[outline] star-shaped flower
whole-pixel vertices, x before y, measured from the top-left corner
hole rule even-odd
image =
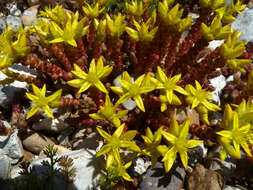
[[[198,140],[188,140],[186,139],[189,131],[190,121],[190,119],[186,121],[181,125],[179,126],[176,120],[174,118],[173,121],[172,125],[170,129],[170,133],[163,131],[162,134],[165,139],[169,142],[169,146],[168,147],[165,145],[161,145],[157,147],[158,151],[163,155],[163,159],[162,160],[164,163],[165,167],[165,171],[168,172],[171,168],[176,159],[177,155],[177,153],[179,153],[182,163],[185,168],[187,168],[188,162],[188,156],[187,152],[188,152],[190,148],[194,148],[202,143],[202,141]]]
[[[248,145],[248,137],[251,132],[251,126],[249,123],[245,124],[242,126],[239,125],[238,113],[232,110],[229,105],[227,105],[225,111],[226,114],[224,114],[223,120],[229,120],[227,121],[222,121],[225,125],[226,129],[218,132],[216,133],[222,137],[218,140],[223,146],[225,151],[221,152],[221,159],[225,159],[227,155],[226,153],[230,154],[232,157],[239,158],[241,157],[240,150],[240,145],[246,153],[250,156],[252,156],[251,152]],[[227,124],[231,124],[228,127]],[[233,144],[233,148],[231,144],[231,142]],[[232,122],[232,127],[231,125]]]
[[[109,168],[115,160],[119,165],[121,162],[121,160],[119,150],[121,148],[126,148],[133,151],[139,152],[141,151],[139,147],[137,146],[133,140],[133,139],[135,136],[137,131],[135,130],[130,130],[124,133],[123,134],[124,124],[120,125],[115,131],[113,135],[111,135],[104,131],[104,130],[97,127],[97,130],[102,137],[104,137],[107,142],[107,144],[102,147],[97,153],[97,157],[101,156],[102,155],[107,154],[106,165],[107,168]]]
[[[62,91],[62,88],[51,95],[47,97],[45,96],[46,90],[46,85],[43,86],[42,89],[39,89],[36,85],[32,84],[32,89],[33,87],[34,94],[26,93],[26,96],[35,104],[30,111],[26,118],[27,119],[28,119],[37,112],[40,108],[44,110],[44,111],[49,117],[54,118],[54,117],[51,110],[50,111],[50,107],[56,107],[60,105],[60,99]]]
[[[76,88],[80,88],[78,92],[79,93],[81,93],[85,91],[90,87],[93,86],[97,88],[101,91],[105,93],[109,93],[108,92],[103,84],[100,80],[100,79],[105,77],[109,75],[111,72],[113,68],[112,66],[108,66],[108,65],[104,67],[102,57],[100,57],[96,66],[95,61],[93,58],[90,64],[89,71],[88,73],[85,73],[78,65],[74,64],[74,71],[71,72],[75,75],[76,75],[77,79],[73,79],[73,80],[67,82],[67,84],[71,86]]]
[[[146,81],[150,81],[150,73],[146,75],[144,74],[137,78],[134,83],[131,80],[130,76],[127,72],[123,72],[122,77],[122,79],[119,79],[120,83],[121,83],[122,87],[111,87],[112,91],[120,95],[122,95],[118,101],[117,100],[117,104],[123,103],[124,102],[130,98],[134,98],[133,99],[138,107],[144,112],[145,112],[145,110],[142,98],[141,99],[141,94],[143,94],[151,91],[155,89],[154,88],[151,84],[149,85],[147,85],[148,82]]]
[[[221,108],[214,104],[209,102],[208,99],[212,97],[211,93],[206,90],[207,89],[202,89],[202,88],[198,81],[195,81],[196,88],[195,88],[191,85],[190,84],[186,85],[185,90],[186,90],[188,94],[186,98],[185,99],[187,103],[188,104],[192,104],[192,109],[197,108],[197,110],[200,114],[201,119],[206,123],[209,124],[208,117],[208,110],[212,111],[216,111],[221,110]]]
[[[155,83],[156,84],[156,88],[161,90],[165,92],[165,96],[169,104],[176,103],[177,105],[182,103],[181,102],[179,98],[178,98],[174,92],[175,91],[185,95],[189,95],[188,94],[183,88],[178,85],[177,84],[181,77],[181,74],[176,75],[172,77],[167,77],[166,75],[158,65],[157,70],[157,74],[156,78],[151,78],[151,81]],[[162,109],[163,111],[165,110],[163,109]]]
[[[121,110],[116,113],[116,109],[118,105],[117,104],[113,106],[111,102],[110,98],[107,94],[106,97],[104,106],[100,106],[100,110],[97,113],[89,114],[90,117],[96,120],[106,119],[107,120],[111,122],[117,127],[121,126],[120,125],[120,119],[128,113],[128,110]]]
[[[162,133],[163,127],[160,127],[153,135],[152,132],[148,127],[146,131],[146,136],[142,135],[142,137],[145,143],[145,149],[142,150],[143,154],[147,155],[147,156],[151,157],[152,165],[152,167],[154,167],[157,161],[157,160],[160,156],[159,152],[157,150],[158,145],[160,145],[162,137]]]

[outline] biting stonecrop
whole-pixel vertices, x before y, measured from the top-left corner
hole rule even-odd
[[[97,98],[98,102],[105,99],[104,105],[96,108],[96,112],[89,110],[86,115],[95,120],[107,120],[110,124],[105,122],[104,129],[97,127],[98,133],[105,139],[105,143],[97,153],[97,157],[105,155],[106,159],[106,170],[116,170],[116,176],[132,182],[133,180],[126,170],[131,166],[132,162],[125,161],[122,155],[122,149],[133,151],[140,155],[150,156],[153,168],[161,156],[166,173],[170,171],[178,155],[184,167],[188,167],[188,153],[193,148],[201,144],[201,140],[187,139],[192,119],[187,119],[181,124],[173,117],[172,122],[167,114],[176,107],[182,108],[188,105],[197,110],[203,125],[210,125],[208,117],[208,111],[221,111],[220,107],[210,102],[211,94],[207,89],[203,89],[201,79],[195,80],[195,87],[188,80],[181,70],[173,69],[173,61],[182,60],[180,56],[189,57],[186,46],[190,44],[190,52],[198,51],[199,46],[213,40],[224,40],[223,44],[215,51],[205,57],[215,58],[205,62],[210,63],[218,57],[218,61],[223,61],[228,68],[246,72],[246,67],[252,60],[240,58],[245,51],[245,42],[239,41],[240,33],[233,30],[229,23],[235,19],[235,14],[240,13],[246,7],[238,0],[236,4],[232,3],[230,7],[226,7],[224,0],[200,0],[200,4],[213,19],[210,23],[206,17],[199,26],[199,39],[195,39],[195,34],[191,34],[181,41],[180,37],[183,32],[191,28],[195,29],[199,22],[191,23],[191,17],[183,17],[184,9],[174,0],[163,0],[158,2],[158,8],[150,12],[149,18],[147,14],[152,2],[148,0],[135,1],[125,3],[127,14],[120,13],[116,15],[102,14],[105,9],[106,0],[102,0],[91,3],[83,3],[82,14],[78,12],[72,13],[61,6],[47,7],[39,15],[45,19],[38,19],[36,24],[25,29],[20,28],[17,33],[13,32],[9,25],[0,38],[0,69],[9,77],[5,82],[13,82],[19,74],[7,69],[16,62],[25,62],[25,66],[29,65],[33,69],[37,69],[42,80],[51,83],[50,87],[62,85],[62,88],[46,98],[46,85],[37,86],[31,81],[34,94],[26,93],[27,98],[34,104],[26,118],[29,119],[41,108],[50,118],[54,118],[51,108],[62,106],[61,98],[62,90],[76,88],[76,97],[83,97],[79,94],[86,93],[88,97],[93,91],[87,92],[91,86],[102,92]],[[221,124],[222,129],[216,133],[218,143],[224,147],[220,155],[223,160],[229,155],[235,158],[241,158],[241,146],[248,156],[253,156],[248,144],[253,144],[253,105],[250,98],[247,103],[244,99],[234,110],[227,104]],[[147,133],[141,136],[145,146],[141,151],[133,139],[140,134],[138,130],[130,130],[136,113],[138,119],[140,111],[145,112],[140,114],[141,119],[147,118],[147,124],[160,108],[165,123],[152,128],[147,127],[141,129]],[[147,66],[139,65],[141,61],[151,65],[151,69],[132,80],[129,71],[135,72],[135,68]],[[139,109],[134,111],[122,110],[121,104],[129,99],[133,99]],[[27,43],[27,37],[34,33],[38,35],[40,47],[32,48]],[[116,73],[124,71],[119,78],[120,86],[110,86],[110,82]],[[190,63],[185,66],[183,60],[177,68],[195,67],[198,63]],[[52,79],[47,80],[50,72],[55,76],[63,77],[63,80],[52,81]],[[252,89],[253,74],[251,70],[248,81],[248,88]],[[39,59],[35,53],[38,48],[43,58]],[[65,63],[71,65],[65,71],[61,63]],[[53,51],[53,57],[46,51],[50,46]],[[180,54],[182,49],[182,55],[172,55],[174,50],[176,54]],[[78,105],[76,109],[83,109],[82,105]],[[206,66],[201,63],[199,69]],[[122,66],[129,60],[130,64]],[[117,98],[111,91],[120,96]],[[156,105],[152,108],[153,100]],[[172,57],[171,62],[166,62]],[[130,52],[124,52],[126,48]],[[207,69],[213,65],[207,65]]]
[[[119,127],[121,123],[120,120],[120,119],[128,113],[128,110],[121,110],[116,112],[117,104],[116,105],[112,105],[110,98],[107,93],[105,100],[105,102],[104,106],[100,106],[100,110],[97,113],[89,114],[90,117],[96,120],[102,120],[104,119],[110,121],[114,126]]]
[[[88,73],[85,73],[78,65],[74,64],[74,69],[75,70],[71,71],[77,78],[69,81],[66,83],[69,85],[76,88],[80,88],[78,92],[79,93],[81,93],[85,91],[92,86],[97,88],[101,91],[105,93],[108,93],[108,91],[100,80],[110,74],[113,68],[112,66],[108,66],[108,65],[104,67],[102,57],[101,56],[95,64],[95,59],[94,59],[91,61]]]
[[[169,142],[169,146],[163,145],[158,145],[157,149],[161,155],[163,155],[162,163],[163,161],[164,163],[165,171],[168,172],[171,168],[177,157],[177,153],[179,153],[183,165],[187,170],[188,160],[188,155],[187,153],[190,149],[195,147],[201,144],[203,142],[200,140],[187,140],[187,137],[191,120],[189,119],[187,120],[182,124],[180,126],[174,118],[171,126],[169,130],[169,133],[164,131],[162,131],[162,136]]]
[[[27,98],[28,98],[35,104],[31,109],[26,118],[27,119],[28,119],[34,115],[39,109],[43,109],[43,110],[49,117],[54,118],[53,114],[50,108],[50,107],[55,108],[53,107],[58,107],[60,104],[60,100],[62,92],[62,88],[51,95],[47,97],[45,96],[46,92],[46,85],[43,85],[42,89],[39,89],[36,85],[32,84],[32,88],[34,92],[34,94],[28,93],[26,93]]]
[[[124,102],[130,98],[134,98],[133,99],[138,107],[139,108],[144,112],[145,112],[145,109],[141,95],[142,94],[149,92],[150,92],[155,89],[151,86],[146,85],[146,81],[149,81],[150,79],[150,75],[148,74],[144,74],[139,77],[133,82],[132,81],[130,76],[127,72],[123,72],[122,77],[119,81],[122,86],[123,87],[111,87],[112,91],[116,93],[117,94],[121,95],[120,99],[117,102],[117,104],[123,103]]]
[[[252,157],[252,154],[250,149],[248,145],[249,139],[249,135],[252,135],[251,126],[249,123],[244,125],[239,125],[238,113],[234,111],[233,112],[231,108],[228,104],[225,109],[224,118],[223,117],[224,125],[225,129],[216,133],[221,136],[218,139],[220,143],[224,148],[221,152],[220,150],[220,156],[223,161],[226,158],[228,154],[234,158],[239,159],[241,158],[240,145],[246,153],[248,155]]]
[[[125,124],[123,123],[122,125],[118,127],[112,135],[109,134],[105,131],[104,130],[97,127],[97,130],[102,137],[107,141],[106,145],[103,146],[97,153],[97,155],[98,157],[102,155],[106,154],[107,157],[106,162],[106,168],[109,168],[113,163],[115,161],[119,164],[121,164],[122,160],[120,156],[119,148],[125,148],[128,150],[134,151],[136,152],[140,152],[140,148],[136,145],[134,141],[132,141],[133,139],[136,135],[137,131],[135,130],[128,130],[127,132],[123,133],[124,128]]]
[[[200,117],[205,123],[209,124],[208,115],[208,111],[217,111],[222,109],[215,104],[209,102],[208,99],[212,97],[211,93],[206,90],[207,89],[202,89],[202,88],[198,81],[195,81],[195,84],[196,88],[195,88],[191,85],[190,84],[186,85],[185,89],[188,94],[186,98],[185,99],[188,104],[192,105],[192,109],[196,108],[196,110],[200,113]]]

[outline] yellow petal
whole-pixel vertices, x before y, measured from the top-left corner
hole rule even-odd
[[[52,118],[54,118],[53,114],[49,106],[47,105],[43,106],[42,108],[47,115]]]
[[[145,108],[143,102],[143,101],[140,95],[138,95],[134,97],[133,98],[136,104],[140,109],[141,110],[144,112],[145,112]]]
[[[105,145],[97,152],[96,156],[98,157],[102,155],[107,154],[111,149],[110,145],[109,147],[108,145],[109,144]]]
[[[84,82],[82,86],[81,87],[78,92],[79,94],[87,90],[91,85],[89,82]]]
[[[167,152],[162,160],[164,163],[165,167],[165,171],[166,173],[169,172],[174,163],[175,162],[177,153],[174,147],[170,148],[168,152]]]
[[[107,94],[109,92],[107,90],[101,81],[97,80],[99,81],[97,81],[93,84],[101,91]]]
[[[85,80],[81,79],[72,79],[74,80],[67,81],[67,84],[73,87],[78,88],[79,88],[84,84]]]
[[[96,128],[100,135],[108,141],[110,141],[111,136],[106,132],[104,130],[97,127],[98,128]]]
[[[182,163],[185,168],[186,169],[187,169],[188,161],[188,156],[186,151],[182,152],[180,152],[180,156]]]
[[[34,115],[39,109],[39,107],[37,106],[33,106],[35,107],[32,107],[26,118],[27,119],[28,119]]]

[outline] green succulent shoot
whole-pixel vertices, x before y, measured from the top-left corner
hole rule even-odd
[[[188,94],[185,99],[187,103],[187,104],[192,105],[192,109],[196,108],[199,113],[200,113],[200,117],[203,121],[209,125],[208,115],[208,111],[216,111],[221,110],[221,108],[214,104],[208,101],[208,99],[212,97],[211,93],[202,88],[198,81],[195,81],[196,88],[195,88],[191,85],[190,84],[186,85],[185,89],[188,93]]]
[[[96,3],[93,7],[86,2],[85,3],[87,7],[82,7],[83,10],[86,16],[92,19],[96,18],[103,12],[104,8],[104,7],[100,9],[100,4],[101,3],[97,2]]]
[[[200,5],[203,7],[207,8],[211,10],[215,10],[217,9],[225,6],[225,1],[223,0],[200,0]]]
[[[97,88],[101,91],[105,93],[108,93],[108,91],[100,80],[100,79],[105,77],[109,75],[111,72],[113,68],[112,66],[108,66],[108,65],[104,67],[102,57],[100,57],[97,62],[97,66],[95,63],[95,59],[91,59],[93,60],[91,61],[88,73],[85,73],[78,65],[74,64],[74,69],[75,70],[71,71],[77,78],[69,81],[66,83],[69,85],[76,88],[80,88],[78,92],[79,93],[81,93],[85,91],[90,87],[93,86]]]
[[[245,43],[247,42],[242,41],[238,41],[239,36],[240,38],[241,33],[239,33],[236,29],[236,31],[230,34],[225,42],[221,45],[220,52],[220,53],[226,61],[226,65],[231,68],[234,69],[242,71],[240,72],[245,72],[244,66],[249,64],[250,62],[251,64],[251,60],[247,59],[235,59],[238,57],[242,55],[245,50]]]
[[[51,107],[56,107],[60,105],[60,100],[62,91],[61,89],[57,91],[51,95],[47,97],[45,96],[46,90],[46,85],[43,86],[42,89],[39,89],[36,85],[32,84],[32,89],[33,87],[34,94],[28,93],[26,93],[26,96],[35,104],[31,109],[26,118],[27,119],[28,119],[32,116],[40,109],[42,109],[49,117],[54,118],[53,114],[50,108]]]
[[[121,123],[120,124],[120,119],[128,113],[128,110],[121,110],[116,112],[117,104],[116,105],[112,105],[109,95],[107,94],[105,100],[105,102],[104,106],[100,106],[100,108],[98,112],[97,113],[89,114],[90,117],[96,120],[100,120],[104,119],[109,121],[115,125],[117,127],[119,127]]]
[[[66,14],[67,10],[65,9],[63,9],[62,5],[57,5],[53,8],[50,6],[46,6],[44,9],[44,11],[42,10],[39,15],[40,17],[44,17],[50,20],[51,21],[53,21],[59,25],[64,25],[65,22],[66,24]]]
[[[248,6],[246,5],[241,3],[243,2],[239,0],[234,4],[233,0],[229,7],[225,6],[219,8],[214,11],[220,16],[221,19],[222,17],[222,22],[227,24],[232,22],[236,19],[235,15],[237,14],[241,14],[241,11],[245,9]]]
[[[201,144],[203,142],[200,140],[187,140],[187,137],[191,120],[189,119],[185,121],[182,125],[178,125],[178,124],[175,118],[174,117],[169,133],[162,130],[162,136],[169,142],[169,146],[163,145],[158,146],[157,149],[161,155],[163,155],[162,163],[163,162],[164,162],[165,172],[169,172],[175,161],[177,157],[177,153],[179,153],[182,163],[185,168],[187,168],[188,164],[188,155],[187,153],[190,149],[195,147]]]
[[[152,167],[154,167],[157,162],[157,160],[160,156],[159,151],[158,153],[157,147],[160,145],[162,137],[162,133],[163,127],[161,127],[153,134],[149,127],[146,129],[146,133],[145,137],[144,135],[140,136],[143,138],[145,145],[145,149],[142,150],[142,152],[143,154],[148,156],[151,157]]]
[[[158,12],[159,16],[163,22],[164,23],[167,25],[171,26],[173,29],[180,33],[190,28],[192,24],[191,21],[191,16],[181,19],[184,10],[182,9],[179,10],[180,5],[178,4],[176,4],[173,8],[169,10],[169,5],[167,0],[163,0],[163,1],[158,3]]]
[[[221,21],[221,17],[218,15],[216,15],[213,20],[210,26],[208,26],[204,23],[201,23],[201,32],[206,40],[209,41],[216,40],[220,40],[225,39],[229,36],[228,35],[232,33],[232,27],[230,25],[226,25],[223,27],[222,28]]]
[[[73,14],[67,13],[67,20],[65,28],[63,29],[57,24],[55,22],[51,22],[50,27],[49,26],[52,35],[53,37],[53,39],[48,42],[51,43],[55,43],[64,42],[74,47],[77,47],[76,41],[75,40],[86,34],[88,31],[89,26],[85,26],[84,28],[84,24],[87,20],[86,16],[79,21],[78,22],[79,14],[77,11],[75,14]]]
[[[249,124],[253,125],[253,103],[251,98],[249,98],[247,102],[244,98],[242,101],[239,105],[234,105],[234,104],[232,105],[236,107],[235,111],[238,113],[239,123],[241,125]]]
[[[118,80],[121,83],[122,87],[114,87],[116,86],[111,87],[112,91],[116,93],[117,94],[121,95],[120,99],[117,102],[117,104],[123,103],[124,102],[130,98],[134,98],[133,99],[138,107],[139,108],[144,112],[145,112],[145,109],[143,101],[140,95],[151,91],[154,90],[154,87],[150,85],[146,85],[147,81],[150,81],[150,74],[145,75],[145,74],[142,75],[137,78],[134,83],[132,81],[129,74],[125,71],[124,73],[123,71],[122,78]]]
[[[181,77],[181,74],[176,75],[172,77],[167,77],[166,75],[160,67],[158,65],[157,70],[156,78],[151,78],[151,81],[156,85],[156,89],[158,89],[164,92],[165,94],[165,96],[160,96],[161,106],[161,110],[162,112],[166,110],[167,108],[167,107],[166,103],[168,102],[170,104],[180,105],[181,103],[180,99],[179,99],[175,93],[175,91],[179,93],[184,95],[188,95],[188,94],[183,88],[178,85],[177,84]]]
[[[125,30],[126,25],[125,20],[125,16],[120,13],[118,15],[114,15],[113,18],[113,19],[107,14],[106,16],[107,24],[109,32],[109,35],[114,38],[118,38],[122,35]]]
[[[125,4],[126,9],[129,13],[131,15],[135,17],[136,18],[140,18],[144,12],[145,10],[144,5],[143,7],[143,3],[142,1],[138,2],[139,1],[135,0],[131,2],[131,3],[130,5],[127,1]]]
[[[248,155],[252,157],[252,155],[248,145],[248,138],[251,133],[252,135],[252,131],[249,129],[251,128],[250,124],[241,125],[239,124],[238,113],[234,111],[232,111],[231,107],[228,105],[226,105],[223,121],[222,119],[225,129],[216,133],[221,136],[217,139],[224,148],[221,152],[220,150],[220,156],[223,161],[226,158],[228,154],[232,157],[238,159],[242,158],[241,157],[240,148],[240,145],[246,153]]]
[[[114,135],[111,135],[104,131],[104,130],[97,127],[97,130],[99,133],[107,142],[97,153],[97,157],[107,154],[106,161],[106,168],[109,168],[113,163],[115,161],[119,164],[121,164],[121,159],[119,149],[121,148],[125,148],[129,150],[137,152],[141,152],[140,148],[137,146],[133,140],[137,132],[136,130],[130,130],[124,133],[123,134],[123,130],[125,125],[124,122],[122,125],[117,128],[113,134]]]
[[[149,31],[150,26],[151,18],[146,21],[147,22],[142,22],[141,25],[137,22],[134,19],[133,21],[136,28],[136,30],[133,29],[129,27],[126,27],[126,31],[129,35],[130,37],[136,41],[141,41],[148,42],[152,41],[155,36],[156,33],[158,29],[158,27],[156,27]]]

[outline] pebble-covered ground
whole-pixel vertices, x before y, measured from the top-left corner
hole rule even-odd
[[[28,133],[22,133],[22,128],[17,129],[10,121],[11,106],[13,97],[23,93],[27,87],[27,83],[15,82],[6,86],[0,86],[0,190],[9,189],[3,179],[20,177],[19,170],[20,172],[19,164],[28,161],[37,168],[38,176],[40,172],[40,164],[44,157],[43,150],[48,144],[54,144],[58,149],[57,155],[67,155],[74,159],[74,166],[76,169],[76,176],[74,180],[75,186],[69,187],[69,189],[87,190],[98,180],[104,162],[101,158],[97,159],[95,155],[100,143],[96,140],[101,139],[97,133],[86,128],[80,128],[76,129],[68,126],[64,121],[68,116],[68,110],[59,111],[57,118],[53,119],[46,118],[29,126]],[[180,163],[176,163],[169,173],[165,174],[162,162],[158,162],[155,167],[151,169],[151,163],[146,157],[140,157],[134,160],[134,163],[129,172],[131,176],[135,177],[138,182],[138,189],[143,190],[223,190],[248,190],[253,189],[253,163],[251,163],[244,157],[240,160],[229,159],[223,162],[219,158],[219,149],[206,148],[202,143],[202,146],[197,147],[194,152],[190,152],[189,168],[185,170]],[[0,1],[0,30],[4,31],[9,24],[13,30],[17,30],[21,26],[29,26],[34,24],[39,10],[46,5],[63,4],[65,8],[72,10],[76,8],[75,1],[67,0],[18,0],[14,1],[6,0]],[[233,26],[243,32],[241,39],[249,42],[253,42],[253,8],[250,1],[248,6],[233,24]],[[214,100],[219,101],[222,88],[231,80],[231,76],[227,77],[222,76],[212,81],[217,89],[214,94]],[[63,187],[60,179],[58,179],[56,188],[60,190],[64,188]],[[17,65],[13,68],[20,72],[27,72]],[[212,121],[219,119],[219,115],[214,115]],[[220,42],[214,42],[209,47],[216,46]],[[0,71],[0,80],[6,78]],[[132,160],[131,155],[128,160]]]

